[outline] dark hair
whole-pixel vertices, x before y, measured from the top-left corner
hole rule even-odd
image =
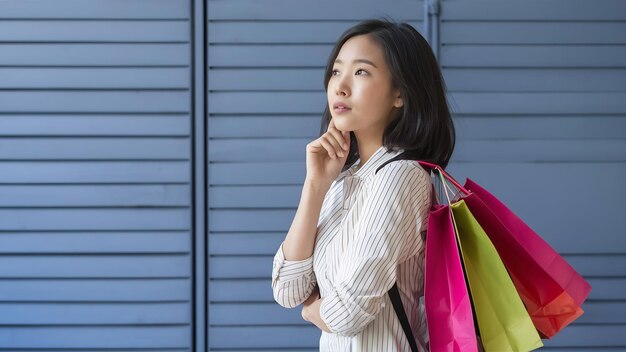
[[[455,129],[447,103],[445,92],[445,84],[437,61],[428,42],[413,27],[406,23],[398,23],[385,19],[369,19],[360,22],[344,32],[333,48],[327,63],[324,78],[324,89],[327,91],[335,60],[343,44],[352,37],[367,34],[380,45],[391,74],[392,88],[400,90],[404,105],[398,115],[386,127],[383,136],[383,144],[388,151],[397,148],[405,149],[405,153],[410,159],[426,161],[437,164],[445,169],[453,151],[455,143]],[[353,132],[350,133],[351,142],[350,149],[343,171],[353,164],[359,158],[357,142]],[[332,116],[327,102],[324,110],[320,130],[320,136],[326,133]]]

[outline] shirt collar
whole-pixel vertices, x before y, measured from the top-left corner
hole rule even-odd
[[[401,148],[394,150],[387,151],[384,145],[377,149],[371,157],[357,170],[356,169],[357,165],[360,161],[360,157],[346,172],[346,176],[358,177],[364,179],[374,175],[376,169],[380,166],[385,162],[393,158],[402,153],[405,150]]]

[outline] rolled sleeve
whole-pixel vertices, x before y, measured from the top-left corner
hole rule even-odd
[[[296,307],[302,303],[309,297],[313,290],[317,281],[313,269],[313,256],[302,260],[294,261],[285,259],[283,248],[283,241],[274,257],[272,275],[272,284],[273,296],[276,302],[282,306],[288,308],[292,308]]]
[[[429,174],[425,170],[410,163],[392,163],[382,169],[371,179],[371,189],[364,203],[359,222],[355,226],[355,238],[347,247],[336,276],[332,283],[332,292],[323,298],[320,308],[320,316],[332,332],[344,336],[355,336],[367,327],[376,317],[384,306],[386,295],[396,281],[398,264],[416,254],[423,246],[423,241],[418,232],[429,211],[431,183]]]

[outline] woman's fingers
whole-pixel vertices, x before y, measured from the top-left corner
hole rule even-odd
[[[330,133],[333,135],[339,146],[337,152],[338,153],[343,152],[341,151],[346,152],[348,149],[348,145],[346,141],[346,139],[343,135],[342,131],[338,130],[335,126],[332,117],[330,118],[327,134]]]
[[[322,144],[327,151],[328,153],[333,159],[337,157],[338,151],[342,147],[339,147],[338,142],[332,137],[327,133],[320,138],[321,145]]]
[[[326,133],[331,133],[332,135],[336,140],[340,147],[343,151],[347,151],[348,150],[348,146],[344,136],[343,136],[342,132],[336,129],[332,129]]]

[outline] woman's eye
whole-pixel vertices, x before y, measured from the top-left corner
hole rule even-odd
[[[331,76],[334,76],[335,72],[339,72],[337,70],[333,70],[331,73]],[[362,69],[358,69],[356,72],[362,71],[366,73],[368,72]]]

